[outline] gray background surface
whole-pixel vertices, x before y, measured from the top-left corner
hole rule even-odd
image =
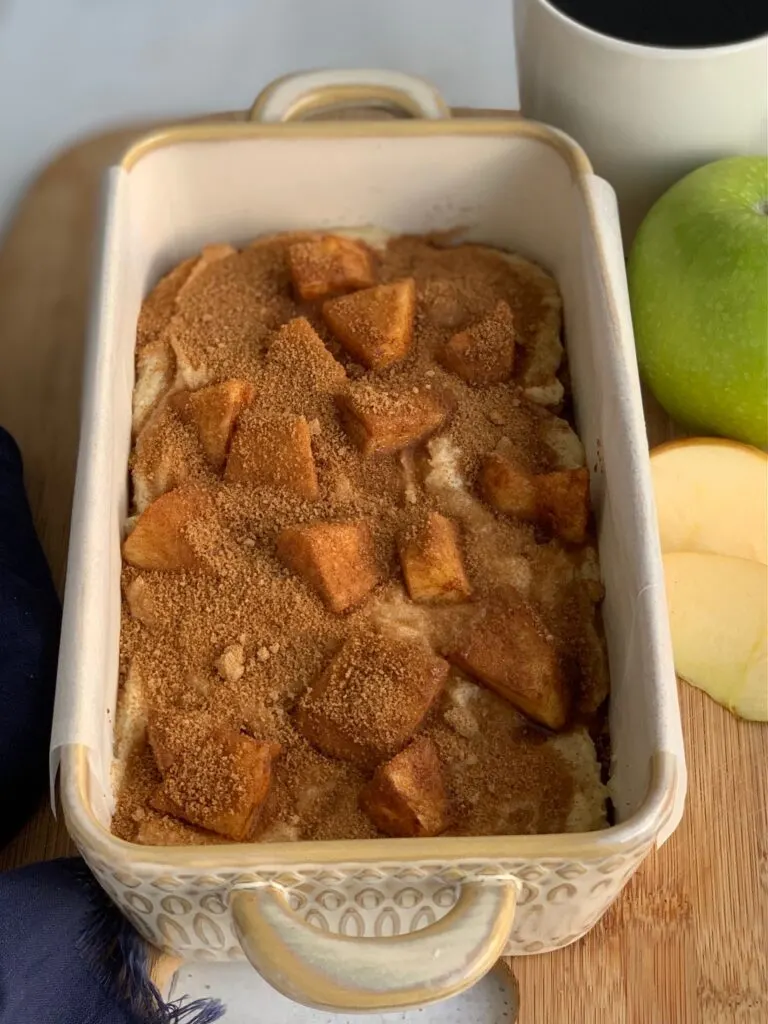
[[[517,95],[510,0],[239,0],[0,0],[0,233],[8,220],[13,203],[31,176],[68,142],[107,125],[149,117],[246,108],[264,84],[287,71],[317,67],[386,67],[416,73],[434,81],[452,104],[506,107],[515,106]]]

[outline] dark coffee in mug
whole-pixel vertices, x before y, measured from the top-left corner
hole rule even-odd
[[[768,31],[768,0],[550,0],[552,5],[574,21],[605,35],[626,41],[661,47],[693,48],[726,45],[756,38]]]

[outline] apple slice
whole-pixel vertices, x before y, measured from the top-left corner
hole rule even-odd
[[[663,556],[675,668],[678,675],[701,689],[737,716],[763,722],[768,721],[768,567],[755,561],[709,553],[673,552]]]
[[[720,439],[690,438],[662,445],[651,452],[651,469],[654,486],[662,551],[706,552],[748,559],[768,565],[768,454],[751,446]]]

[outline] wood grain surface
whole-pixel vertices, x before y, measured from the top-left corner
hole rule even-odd
[[[521,990],[520,1024],[766,1024],[768,1020],[768,728],[738,721],[695,689],[680,683],[689,776],[689,798],[683,823],[668,843],[646,862],[610,911],[585,939],[556,953],[516,959],[511,965]],[[63,586],[78,429],[81,370],[102,175],[144,126],[111,131],[81,142],[63,154],[43,172],[22,201],[0,249],[0,422],[16,436],[24,454],[27,486],[37,528],[60,590]],[[0,852],[0,870],[73,851],[64,827],[44,804],[13,843]],[[652,444],[671,436],[671,425],[650,401],[647,413]]]

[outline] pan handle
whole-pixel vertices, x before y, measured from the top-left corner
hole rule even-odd
[[[230,897],[235,932],[248,960],[273,987],[295,1001],[327,1011],[348,1013],[400,1011],[457,995],[475,983],[493,967],[507,942],[515,913],[517,886],[512,883],[472,883],[463,884],[457,902],[444,918],[420,930],[392,937],[360,938],[328,933],[310,924],[290,908],[285,891],[274,886],[236,889]]]
[[[371,107],[389,112],[395,116],[435,120],[450,118],[450,109],[436,88],[423,79],[397,71],[372,69],[337,69],[308,71],[285,76],[274,81],[259,94],[249,112],[247,119],[264,123],[277,123],[304,119],[321,111],[330,112],[346,108]]]

